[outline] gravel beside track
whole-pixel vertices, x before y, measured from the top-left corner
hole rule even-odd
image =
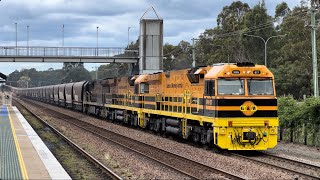
[[[277,147],[273,149],[269,149],[267,152],[271,154],[275,154],[275,155],[287,158],[294,160],[303,162],[320,166],[320,147],[308,146],[299,144],[295,144],[287,142],[281,141],[282,142],[277,142],[279,143]]]
[[[85,115],[82,113],[72,111],[62,108],[42,103],[39,103],[46,107],[51,108],[62,113],[69,115],[76,118],[112,131],[116,133],[121,134],[130,138],[135,139],[153,146],[159,148],[163,149],[195,161],[200,162],[211,167],[215,167],[248,179],[293,179],[297,177],[296,175],[289,174],[280,170],[274,169],[260,164],[247,161],[243,161],[243,159],[235,157],[229,157],[224,155],[213,153],[207,150],[182,143],[158,136],[153,134],[119,125]],[[168,172],[162,173],[158,176],[155,177],[166,179],[170,178],[173,179],[180,179],[182,178],[172,178],[172,176],[167,176]],[[68,127],[68,125],[59,122],[58,126],[63,126],[70,132],[72,128]],[[149,168],[150,164],[148,166],[146,163],[139,166],[146,169],[150,172]],[[131,163],[126,167],[134,169],[137,163]],[[127,161],[129,162],[137,160],[129,155]],[[120,162],[122,158],[113,158]],[[148,176],[148,178],[153,178],[156,176]]]
[[[280,162],[284,162],[288,163],[288,165],[287,167],[294,169],[297,171],[302,172],[309,175],[316,177],[319,179],[320,179],[320,166],[313,163],[309,163],[298,160],[293,160],[293,159],[280,156],[279,156],[264,152],[263,155],[269,159],[272,159],[276,160]]]
[[[288,172],[288,173],[297,174],[299,179],[320,179],[320,167],[312,165],[313,164],[307,164],[302,162],[296,161],[290,159],[284,158],[266,153],[259,152],[251,153],[252,154],[237,152],[239,153],[232,153],[233,156],[239,157],[245,159],[243,160],[252,161],[256,161],[276,169],[281,169]]]

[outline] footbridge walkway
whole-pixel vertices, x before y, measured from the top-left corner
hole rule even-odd
[[[0,62],[51,62],[73,62],[96,63],[137,63],[139,58],[138,51],[136,50],[127,50],[124,48],[109,48],[100,47],[96,48],[88,47],[56,47],[24,46],[0,46]]]

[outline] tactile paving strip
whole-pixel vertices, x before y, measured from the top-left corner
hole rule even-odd
[[[10,120],[8,116],[8,114],[7,107],[3,106],[1,107],[0,118],[0,179],[23,179],[21,171],[17,152],[11,127]]]

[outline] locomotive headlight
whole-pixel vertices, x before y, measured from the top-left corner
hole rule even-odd
[[[219,134],[226,134],[226,128],[219,128]]]
[[[274,128],[270,128],[270,134],[274,134],[272,135],[276,134],[276,129]]]

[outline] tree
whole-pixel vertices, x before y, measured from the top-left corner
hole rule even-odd
[[[68,71],[65,77],[62,78],[61,83],[67,83],[74,82],[87,81],[91,80],[91,77],[89,71],[85,69],[86,68],[80,66],[80,67],[73,68]]]
[[[287,4],[288,3],[283,2],[281,3],[276,6],[275,14],[275,18],[283,17],[287,16],[290,12],[291,11]]]
[[[226,32],[235,31],[242,29],[244,24],[243,18],[245,13],[249,11],[250,9],[249,5],[247,3],[243,3],[240,1],[235,1],[237,2],[233,2],[230,6],[225,6],[222,11],[218,16],[217,21],[218,26]]]
[[[26,76],[21,76],[17,82],[18,86],[18,87],[27,88],[29,87],[29,84],[31,81],[30,77]]]
[[[276,88],[278,92],[278,95],[291,94],[296,98],[300,98],[304,95],[310,96],[312,91],[311,87],[312,87],[311,81],[312,77],[311,42],[310,33],[310,29],[305,27],[305,20],[309,19],[306,12],[308,7],[300,7],[296,7],[285,16],[283,18],[283,22],[279,26],[279,34],[287,34],[286,38],[278,39],[274,39],[276,44],[275,49],[271,50],[272,57],[271,55],[272,60],[269,61],[275,75],[276,81]]]
[[[264,2],[261,2],[263,3],[255,6],[249,11],[245,14],[245,22],[246,31],[243,33],[252,35],[259,36],[265,39],[265,40],[271,36],[276,34],[274,30],[273,24],[272,21],[272,17],[267,14],[267,10],[265,6]],[[242,41],[243,45],[244,43],[246,57],[251,61],[258,64],[264,64],[264,56],[265,46],[264,42],[260,39],[247,36],[243,36]],[[272,42],[273,41],[269,42],[269,50]]]
[[[77,63],[79,62],[64,62],[63,64],[63,68],[61,69],[66,70],[68,70],[73,68],[82,67],[83,69],[84,65],[83,67],[83,62]]]
[[[191,44],[183,40],[176,46],[166,43],[163,48],[164,56],[164,69],[165,71],[169,70],[178,69],[190,68],[192,65],[192,49]]]
[[[218,26],[212,29],[207,29],[200,38],[196,48],[197,55],[196,59],[200,64],[204,65],[221,62],[231,62],[246,61],[244,47],[241,41],[241,32],[245,27],[245,16],[250,10],[249,5],[240,1],[232,2],[230,6],[225,6],[222,11],[217,18],[217,24]]]
[[[163,55],[164,53],[163,65],[164,71],[170,70],[174,69],[175,65],[174,58],[175,60],[175,57],[181,52],[178,52],[179,48],[178,50],[177,46],[172,45],[168,43],[166,43],[163,47]]]

